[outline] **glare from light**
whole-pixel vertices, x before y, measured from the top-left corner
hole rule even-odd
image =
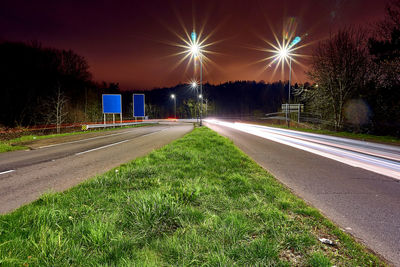
[[[284,47],[278,50],[278,52],[279,56],[281,60],[287,58],[289,56],[288,49],[285,47]]]
[[[262,71],[268,70],[269,68],[273,69],[271,77],[274,77],[278,69],[282,70],[281,71],[281,77],[284,77],[284,71],[285,65],[289,67],[290,63],[299,65],[304,68],[308,68],[297,59],[302,58],[309,58],[309,55],[300,54],[298,51],[303,48],[313,43],[309,42],[304,42],[304,37],[309,35],[306,33],[301,36],[296,36],[294,31],[290,31],[283,35],[281,41],[278,37],[272,29],[272,31],[275,41],[275,43],[262,37],[260,37],[267,45],[267,47],[260,47],[254,49],[267,53],[267,57],[260,59],[255,63],[266,62],[265,66]],[[301,42],[301,45],[298,44]],[[295,74],[293,70],[293,74]]]
[[[197,86],[197,82],[193,81],[191,84],[192,88],[196,88]]]
[[[200,48],[198,44],[196,43],[192,43],[194,44],[191,44],[190,48],[190,52],[193,56],[197,57],[200,53]]]
[[[174,99],[175,98],[175,94],[171,94],[171,98]]]
[[[183,35],[178,34],[174,29],[170,28],[169,29],[180,41],[179,43],[173,42],[164,42],[167,44],[175,47],[180,48],[180,51],[168,56],[180,56],[181,58],[171,68],[171,70],[174,70],[184,62],[186,62],[185,74],[191,64],[196,61],[201,60],[203,68],[203,71],[207,72],[207,65],[212,65],[216,66],[215,62],[209,58],[209,55],[214,54],[220,54],[217,52],[209,50],[210,47],[222,41],[223,40],[219,40],[211,42],[210,39],[215,33],[218,27],[205,36],[204,31],[204,26],[200,28],[198,35],[194,30],[191,33],[187,31],[186,27],[182,24],[184,31]],[[195,68],[196,70],[196,63]]]
[[[202,94],[199,94],[199,98],[201,99],[202,98]]]

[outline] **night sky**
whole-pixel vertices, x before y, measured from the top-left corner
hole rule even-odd
[[[301,43],[309,45],[298,50],[298,53],[310,55],[314,44],[345,25],[370,25],[383,17],[386,1],[374,0],[355,0],[261,1],[242,0],[161,1],[61,1],[2,1],[0,5],[0,39],[10,41],[39,41],[43,46],[73,50],[87,59],[95,81],[119,82],[122,89],[148,89],[156,87],[172,86],[193,79],[194,73],[193,63],[188,66],[188,59],[175,66],[184,55],[173,55],[182,51],[182,48],[171,44],[184,44],[174,33],[186,38],[184,26],[189,33],[195,28],[197,33],[203,28],[203,37],[212,33],[206,43],[216,43],[206,48],[214,53],[206,55],[214,64],[208,62],[205,66],[204,80],[214,84],[227,81],[242,80],[263,80],[267,82],[281,79],[288,80],[288,70],[282,75],[280,69],[273,75],[274,64],[268,68],[266,62],[256,62],[272,54],[255,48],[271,48],[263,39],[275,42],[271,27],[281,40],[284,26],[291,17],[293,25],[297,25],[296,34],[302,36],[307,35]],[[298,59],[304,66],[294,65],[294,81],[304,82],[307,78],[304,73],[308,64],[307,58]]]

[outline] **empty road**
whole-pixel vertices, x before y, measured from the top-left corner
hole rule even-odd
[[[95,175],[100,174],[129,161],[137,157],[143,156],[155,149],[163,146],[191,131],[193,126],[187,123],[163,123],[155,126],[133,128],[97,133],[92,133],[56,139],[46,139],[46,144],[42,145],[44,140],[34,145],[35,150],[9,152],[0,154],[0,213],[4,214],[38,198],[44,193],[50,191],[63,191]],[[50,143],[56,141],[60,142]]]
[[[205,124],[222,135],[231,139],[236,145],[298,195],[319,210],[343,229],[358,238],[369,247],[397,266],[400,266],[400,147],[377,144],[347,139],[247,124],[209,120]]]

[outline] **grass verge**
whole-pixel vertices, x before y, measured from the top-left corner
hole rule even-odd
[[[86,131],[80,131],[64,133],[59,134],[41,135],[26,135],[8,140],[4,140],[0,141],[0,153],[12,151],[28,149],[29,148],[23,144],[37,140],[59,137],[67,136],[85,134],[87,133],[100,132],[118,130],[129,128],[139,127],[152,125],[154,124],[142,124],[140,125],[136,125],[104,129],[98,129]]]
[[[361,266],[384,265],[381,261],[323,217],[317,210],[308,206],[278,182],[228,140],[203,127],[152,153],[85,182],[63,193],[47,194],[36,201],[0,218],[0,265],[79,266],[137,266],[196,265],[219,266],[246,265],[261,266]],[[336,246],[324,245],[317,240],[323,237],[336,241]]]

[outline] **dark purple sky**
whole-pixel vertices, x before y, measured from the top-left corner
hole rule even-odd
[[[192,1],[188,0],[174,1],[161,0],[125,1],[82,1],[43,0],[33,1],[3,0],[0,5],[0,38],[4,40],[17,41],[37,40],[46,46],[73,50],[87,59],[95,80],[99,81],[118,82],[122,88],[148,88],[170,86],[193,79],[194,74],[193,63],[186,67],[189,60],[185,60],[180,66],[174,67],[183,56],[172,56],[183,49],[167,43],[182,43],[172,30],[184,37],[183,24],[190,33],[194,26],[197,32],[204,26],[204,36],[214,31],[208,42],[219,42],[206,49],[217,53],[207,55],[215,64],[205,64],[204,82],[218,83],[233,80],[258,80],[273,81],[288,78],[288,69],[282,77],[280,69],[272,76],[275,65],[265,69],[268,63],[256,62],[272,54],[256,50],[255,47],[269,47],[261,38],[274,42],[271,26],[282,40],[282,27],[289,17],[295,17],[294,21],[297,26],[296,35],[309,34],[301,43],[311,45],[298,50],[299,53],[311,55],[312,44],[324,38],[341,27],[348,25],[361,25],[368,26],[383,17],[386,1],[372,0],[312,0],[296,1],[282,0],[278,1],[254,0],[212,0]],[[298,59],[306,66],[294,65],[294,81],[305,81],[307,59]]]

